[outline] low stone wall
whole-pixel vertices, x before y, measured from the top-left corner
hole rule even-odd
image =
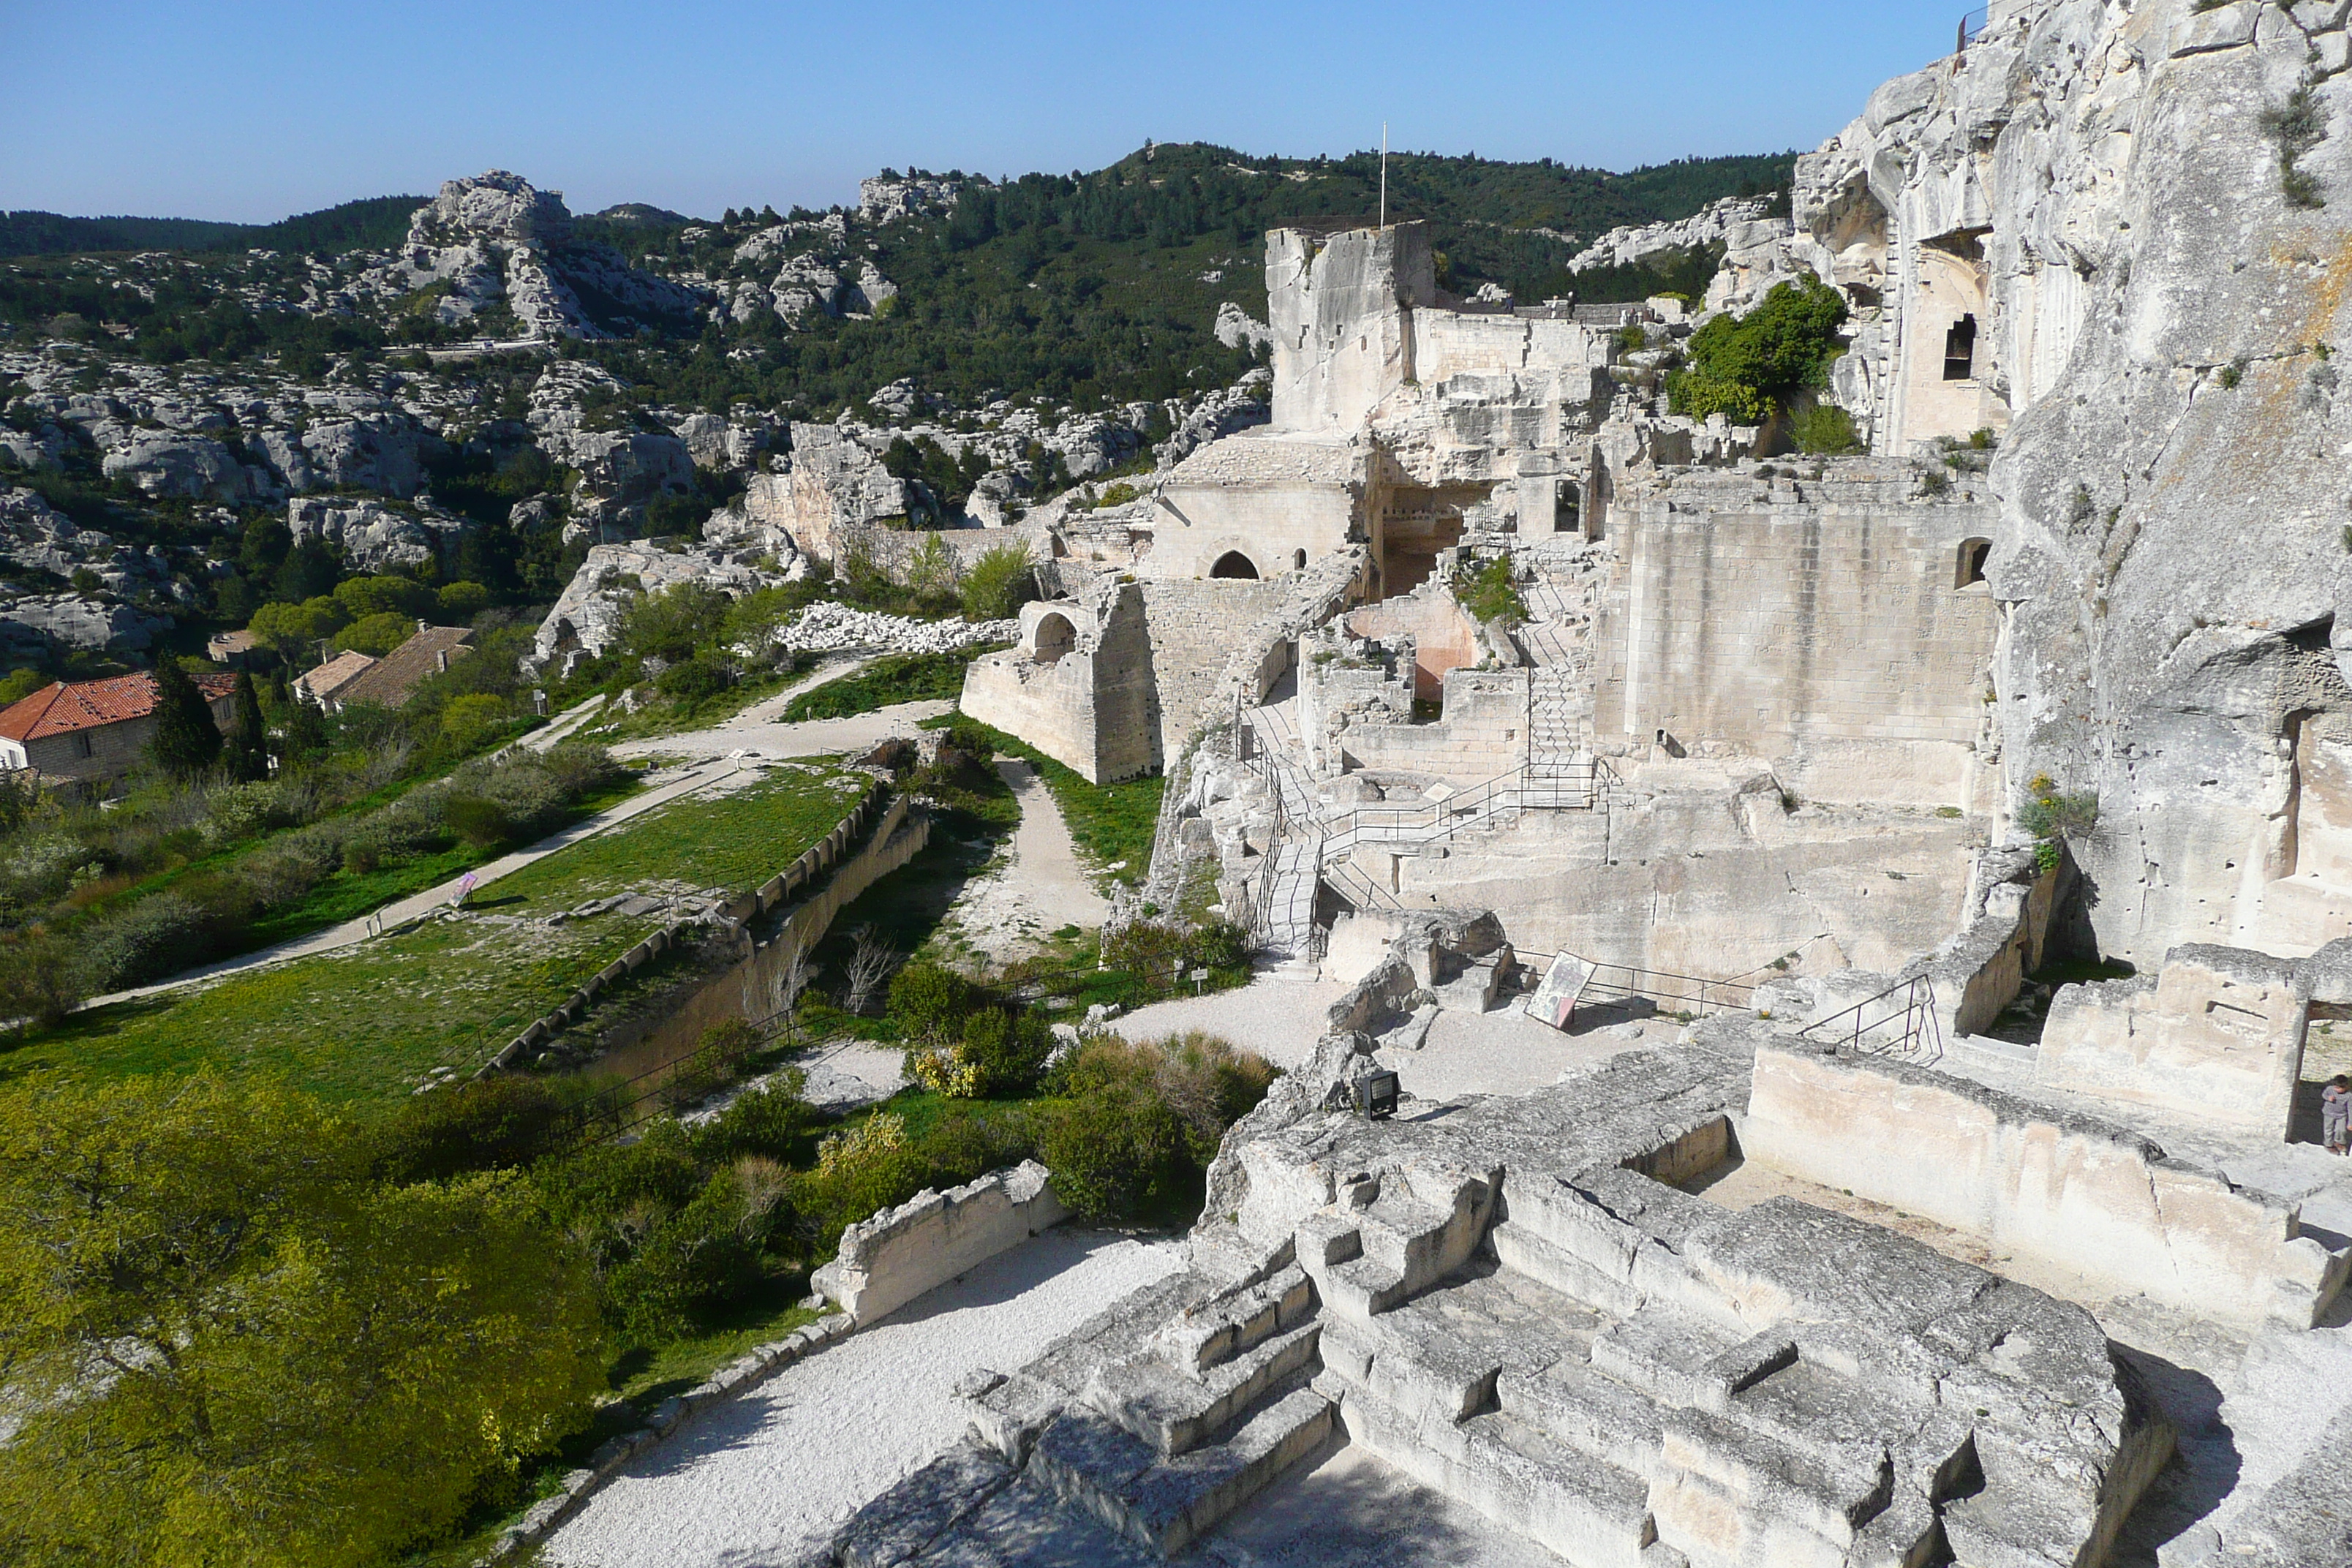
[[[928,1189],[898,1208],[884,1210],[845,1229],[838,1256],[812,1275],[812,1289],[837,1304],[855,1324],[865,1325],[1066,1218],[1069,1212],[1050,1191],[1047,1169],[1033,1161],[989,1174],[967,1185],[942,1192]]]
[[[832,875],[809,891],[812,877],[773,879],[756,895],[763,905],[754,913],[769,914],[805,890],[804,899],[782,919],[775,932],[733,967],[681,999],[635,1038],[609,1041],[610,1049],[628,1046],[639,1059],[667,1060],[693,1051],[707,1029],[730,1018],[761,1019],[775,1012],[782,974],[795,952],[812,950],[825,935],[839,912],[884,877],[906,865],[928,844],[929,818],[902,796],[890,804],[862,849],[843,863],[825,863]]]
[[[2308,1329],[2342,1286],[2347,1259],[2299,1235],[2297,1209],[2170,1157],[2161,1148],[2105,1121],[2062,1113],[1961,1079],[1892,1061],[1783,1043],[1757,1048],[1749,1108],[1738,1133],[1745,1156],[1772,1169],[1895,1207],[2112,1285],[2117,1294],[2137,1292],[2212,1317]]]
[[[2098,1097],[2188,1112],[2199,1120],[2284,1138],[2292,1115],[2308,1014],[2308,994],[2290,962],[2247,950],[2195,944],[2169,951],[2158,976],[2063,986],[2053,1000],[2036,1059],[2036,1082]]]
[[[607,988],[663,952],[677,940],[685,923],[677,921],[655,931],[589,979],[562,1004],[529,1026],[474,1074],[478,1077],[508,1068],[535,1054],[539,1046],[585,1016]],[[783,873],[721,908],[726,918],[739,923],[783,903],[797,889],[831,871],[851,845],[857,841],[888,789],[878,779],[869,786],[857,804],[824,838],[803,853]]]

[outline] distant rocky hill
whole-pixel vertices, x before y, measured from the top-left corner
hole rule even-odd
[[[0,660],[72,669],[142,658],[155,643],[186,648],[268,601],[319,594],[340,575],[393,570],[481,582],[509,605],[551,602],[593,542],[698,533],[716,512],[729,539],[750,544],[795,506],[836,523],[1016,517],[1085,481],[1166,461],[1264,417],[1261,231],[1272,224],[1371,211],[1380,197],[1377,157],[1299,161],[1163,144],[1089,174],[1004,180],[890,169],[863,183],[856,204],[823,212],[740,209],[701,221],[641,203],[576,216],[559,195],[502,170],[446,183],[435,197],[375,197],[264,226],[0,214]],[[1451,286],[1489,297],[1654,290],[1679,259],[1711,272],[1713,253],[1641,250],[1635,266],[1577,274],[1577,250],[1614,226],[1670,225],[1789,180],[1790,155],[1687,162],[1618,175],[1559,164],[1396,154],[1388,171],[1391,215],[1427,217],[1444,242]]]

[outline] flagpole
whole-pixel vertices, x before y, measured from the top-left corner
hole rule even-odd
[[[1385,208],[1386,166],[1388,156],[1388,125],[1384,121],[1383,124],[1380,182],[1380,227],[1385,229]]]

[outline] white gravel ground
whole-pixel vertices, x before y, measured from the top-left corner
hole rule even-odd
[[[1159,1039],[1194,1029],[1221,1037],[1237,1047],[1254,1051],[1279,1068],[1295,1068],[1309,1057],[1325,1026],[1327,1011],[1349,988],[1342,983],[1261,975],[1244,988],[1149,1005],[1112,1021],[1108,1027],[1132,1041]]]
[[[545,1560],[566,1568],[761,1568],[785,1563],[900,1478],[948,1449],[963,1433],[969,1417],[952,1387],[977,1366],[1015,1371],[1055,1338],[1127,1294],[1181,1268],[1182,1246],[1066,1229],[1053,1231],[988,1262],[862,1331],[788,1369],[750,1395],[713,1409],[620,1472],[547,1542]]]

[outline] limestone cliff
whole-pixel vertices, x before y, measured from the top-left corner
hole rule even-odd
[[[1735,304],[1800,265],[1841,283],[1856,307],[1856,343],[1835,381],[1881,452],[1910,454],[1978,426],[2006,432],[1991,473],[2000,511],[1987,576],[2005,612],[1996,683],[2011,810],[2042,789],[2098,795],[2100,826],[2073,851],[2086,875],[2088,920],[2105,951],[2147,960],[2181,941],[2232,940],[2302,952],[2342,931],[2352,900],[2336,838],[2352,832],[2352,696],[2337,668],[2352,634],[2334,617],[2352,582],[2352,402],[2333,353],[2352,343],[2352,81],[2346,72],[2347,5],[2013,0],[1956,57],[1880,88],[1861,118],[1799,167],[1795,239],[1734,247],[1720,291]]]

